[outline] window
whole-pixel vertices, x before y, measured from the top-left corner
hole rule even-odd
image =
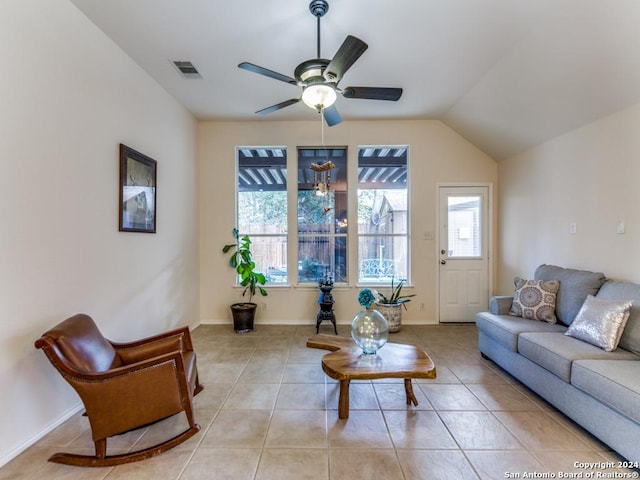
[[[298,283],[316,283],[327,276],[335,282],[347,282],[347,251],[347,149],[343,147],[329,147],[325,148],[298,148],[298,193],[297,197],[298,261]],[[312,164],[323,165],[330,161],[336,166],[329,172],[329,191],[314,189],[314,181],[320,178],[311,168]]]
[[[287,260],[287,153],[285,148],[277,147],[258,148],[254,147],[243,147],[238,149],[237,176],[237,218],[240,235],[249,234],[252,241],[252,250],[258,271],[263,272],[271,283],[284,283],[288,282]]]
[[[347,147],[298,147],[297,152],[297,183],[287,182],[287,149],[283,147],[248,147],[237,148],[237,223],[240,234],[251,235],[254,257],[258,270],[265,273],[270,283],[313,285],[329,276],[335,283],[349,284],[348,266],[349,260],[348,222],[358,222],[351,230],[357,233],[357,265],[357,279],[352,277],[351,283],[386,284],[393,278],[409,280],[408,228],[408,148],[404,146],[388,146],[362,147],[358,148],[357,193],[350,198],[356,211],[349,211],[347,153]],[[329,186],[327,190],[314,188],[315,182],[323,179],[311,166],[322,166],[333,162],[334,168],[328,170]],[[288,215],[288,201],[291,197],[296,199],[296,215]],[[467,232],[465,223],[458,232],[458,237],[464,241]],[[288,234],[297,232],[297,246],[290,244]],[[296,258],[288,258],[288,252],[297,252]],[[356,252],[354,241],[351,251]]]
[[[481,202],[482,196],[448,196],[448,247],[447,245],[448,257],[454,258],[461,257],[476,258],[482,256],[482,249],[480,233]]]
[[[358,216],[358,282],[363,283],[389,282],[392,278],[399,279],[408,279],[409,274],[408,243],[408,230],[407,147],[360,147],[358,154],[358,192],[357,196]]]

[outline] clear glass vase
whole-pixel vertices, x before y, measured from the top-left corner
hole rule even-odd
[[[362,350],[365,355],[373,355],[386,344],[388,336],[388,324],[384,316],[375,310],[362,310],[356,314],[352,322],[351,331],[351,335],[353,340]]]

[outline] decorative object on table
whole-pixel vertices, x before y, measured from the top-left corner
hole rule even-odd
[[[319,281],[318,286],[321,292],[317,303],[320,305],[320,310],[317,315],[316,322],[316,333],[318,333],[321,322],[327,320],[331,321],[333,325],[335,334],[337,335],[337,328],[335,314],[333,310],[334,300],[331,292],[334,286],[332,276],[326,271],[323,279]]]
[[[149,157],[125,145],[120,144],[119,231],[130,232],[156,233],[156,196],[157,162]]]
[[[376,297],[375,308],[384,316],[388,323],[390,333],[395,333],[399,331],[401,326],[402,307],[406,308],[406,303],[410,301],[416,294],[406,295],[402,295],[402,288],[405,280],[400,280],[396,285],[392,276],[391,285],[391,293],[388,297],[385,295],[377,291],[375,293]]]
[[[372,291],[368,289],[360,290],[358,298],[359,304],[367,309],[362,310],[356,314],[352,321],[351,330],[351,335],[354,342],[362,351],[366,355],[373,355],[386,344],[389,331],[387,321],[378,311],[371,308],[374,302],[375,298]]]
[[[245,288],[242,293],[243,298],[248,291],[249,293],[249,301],[245,302],[235,303],[230,306],[232,312],[234,324],[234,330],[238,333],[244,333],[253,330],[254,326],[254,322],[257,305],[251,301],[257,290],[263,296],[268,296],[267,291],[262,287],[266,282],[265,274],[255,271],[256,266],[252,256],[251,245],[251,241],[248,235],[241,236],[240,238],[238,228],[233,228],[233,235],[235,239],[235,243],[224,245],[222,252],[225,253],[232,251],[229,261],[229,265],[236,271],[239,278],[239,285]]]

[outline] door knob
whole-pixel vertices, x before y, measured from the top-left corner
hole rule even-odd
[[[441,260],[440,264],[441,263],[443,265],[447,264],[446,263],[446,260]]]

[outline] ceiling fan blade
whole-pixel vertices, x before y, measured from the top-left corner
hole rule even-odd
[[[259,66],[248,62],[243,62],[238,65],[239,68],[262,75],[294,85],[297,85],[297,81],[293,78],[288,76]]]
[[[340,123],[342,120],[339,114],[335,105],[329,107],[322,110],[324,118],[328,126],[333,126]]]
[[[365,87],[364,87],[348,87],[342,90],[343,96],[347,98],[368,99],[378,100],[397,101],[401,96],[403,92],[402,88]]]
[[[368,46],[365,42],[353,36],[349,35],[340,47],[333,58],[327,66],[323,73],[326,80],[337,84],[341,79],[344,74],[363,53],[367,50]]]
[[[262,114],[260,115],[268,114],[281,109],[299,102],[300,100],[301,99],[293,98],[277,104],[275,105],[270,106],[255,112],[257,114]]]

